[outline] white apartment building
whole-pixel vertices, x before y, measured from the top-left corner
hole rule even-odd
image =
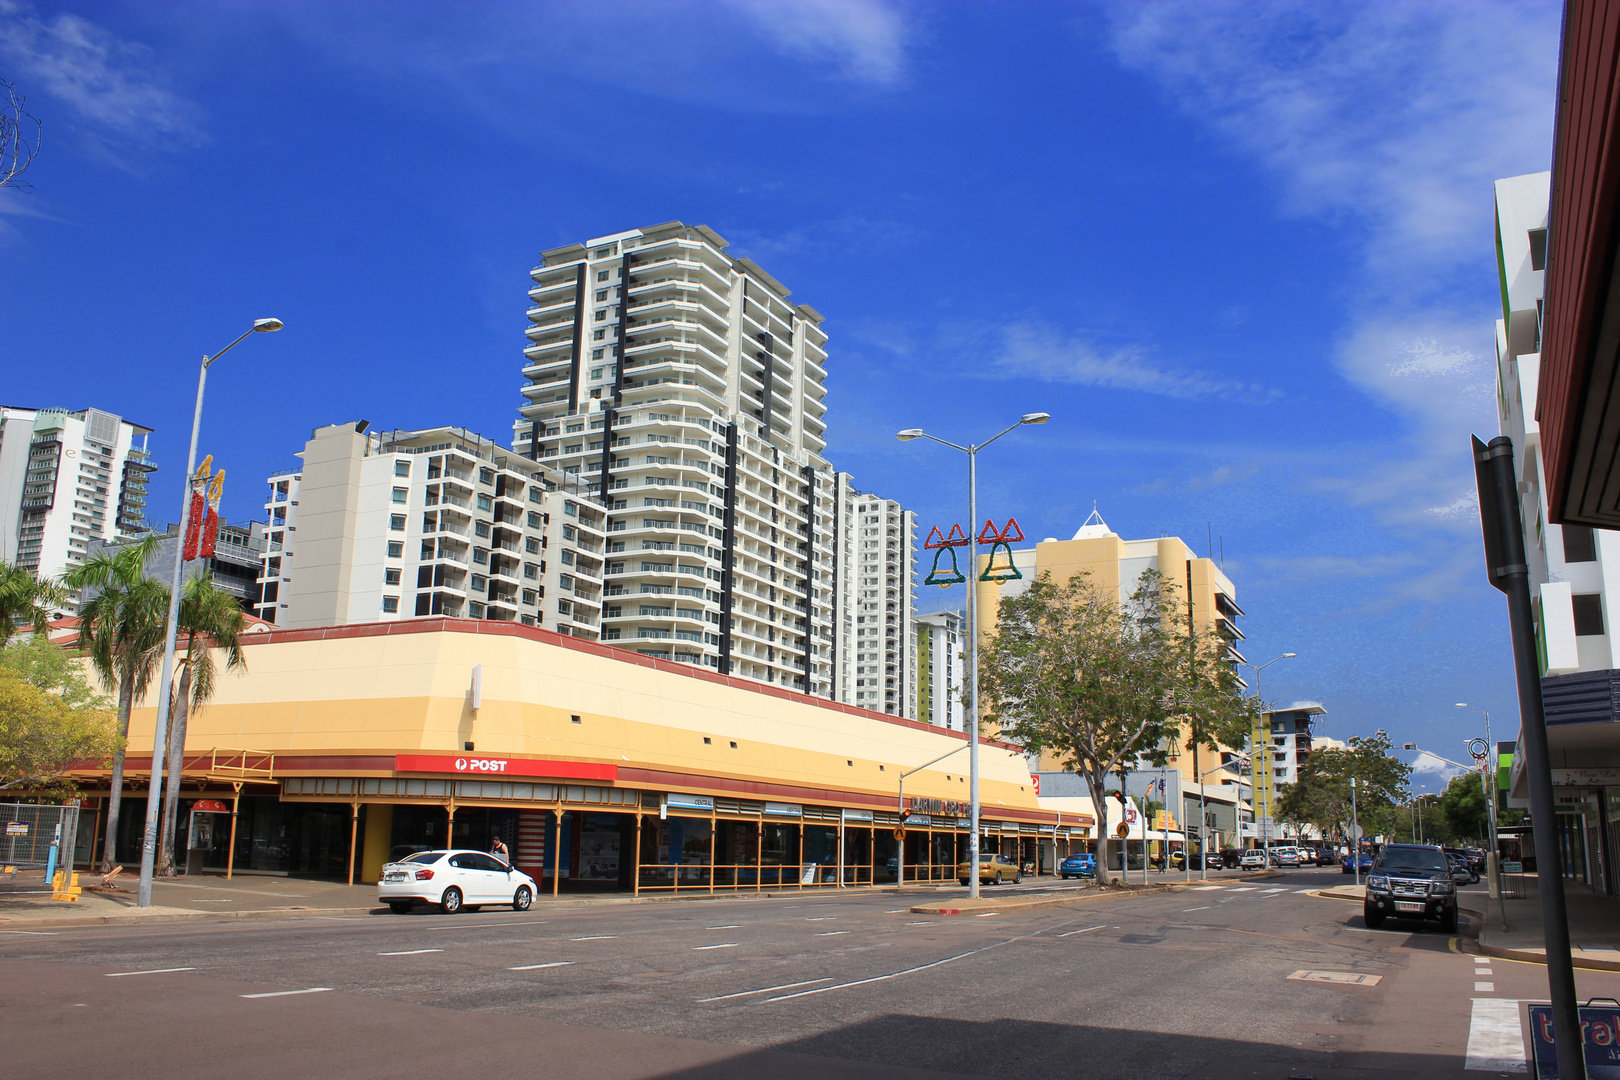
[[[1498,248],[1504,311],[1496,326],[1497,364],[1497,399],[1500,432],[1513,439],[1532,588],[1537,595],[1546,676],[1620,668],[1616,637],[1612,631],[1620,582],[1620,532],[1549,524],[1536,404],[1540,365],[1540,345],[1547,239],[1550,173],[1544,172],[1496,181],[1495,188],[1498,225]]]
[[[146,446],[151,430],[99,409],[35,409],[0,407],[0,558],[46,577],[59,577],[86,560],[92,541],[115,541],[144,534],[149,473],[155,471]]]
[[[600,507],[558,487],[544,469],[466,429],[444,427],[413,431],[370,431],[364,421],[317,428],[301,453],[302,466],[270,475],[258,615],[284,628],[298,628],[437,616],[517,621],[595,640],[600,621],[605,519]]]
[[[1318,744],[1333,745],[1335,741],[1312,735],[1318,717],[1326,714],[1326,709],[1317,702],[1296,702],[1286,707],[1266,711],[1266,718],[1271,734],[1271,746],[1269,762],[1275,785],[1298,783],[1300,769],[1307,764]]]
[[[834,543],[832,697],[836,700],[913,719],[917,718],[917,642],[915,638],[916,516],[897,502],[855,489],[850,473],[837,473],[834,484]]]
[[[966,691],[964,658],[966,619],[963,611],[943,611],[915,617],[916,634],[917,704],[914,718],[922,722],[965,731],[967,709],[963,698]]]
[[[672,222],[544,252],[531,274],[522,413],[514,428],[514,445],[599,501],[607,516],[609,543],[602,638],[635,651],[824,696],[831,694],[833,476],[825,461],[825,345],[822,317],[752,261],[726,255],[727,242],[706,227]]]

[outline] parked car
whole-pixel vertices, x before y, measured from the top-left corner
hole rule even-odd
[[[1219,853],[1219,861],[1226,869],[1235,869],[1239,867],[1241,856],[1241,852],[1235,848],[1224,848]]]
[[[536,883],[532,878],[488,853],[469,850],[446,849],[419,852],[383,865],[378,886],[379,901],[387,904],[395,914],[406,914],[416,903],[435,904],[447,915],[463,910],[474,911],[484,905],[511,905],[515,911],[529,910],[536,893]]]
[[[1189,855],[1190,868],[1194,870],[1205,870],[1206,854],[1195,851]],[[1212,852],[1207,855],[1208,869],[1221,869],[1224,865],[1224,861],[1220,853]]]
[[[1321,846],[1310,849],[1313,863],[1317,867],[1337,865],[1339,856],[1335,849],[1329,846]]]
[[[1007,857],[998,853],[980,853],[979,858],[979,879],[981,884],[1000,884],[1009,880],[1016,884],[1022,881],[1022,872],[1019,864]],[[958,879],[963,886],[969,885],[970,875],[970,862],[964,861],[958,865]]]
[[[1358,856],[1353,854],[1345,854],[1340,861],[1343,874],[1352,874],[1357,872],[1356,864],[1359,860],[1359,871],[1364,874],[1370,872],[1374,860],[1371,854],[1364,852]]]
[[[1483,874],[1486,869],[1486,853],[1483,849],[1475,848],[1468,848],[1463,850],[1475,874]]]
[[[1268,864],[1267,855],[1264,849],[1254,848],[1243,852],[1239,860],[1239,868],[1245,871],[1266,869]]]
[[[1096,872],[1096,855],[1089,853],[1077,853],[1069,856],[1060,864],[1059,869],[1060,878],[1067,880],[1071,878],[1094,877]]]
[[[1460,861],[1467,867],[1473,879],[1470,883],[1477,883],[1480,874],[1484,868],[1483,852],[1479,852],[1478,863],[1468,849],[1447,846],[1443,850],[1450,859]]]
[[[1439,921],[1443,931],[1453,933],[1457,930],[1458,914],[1453,869],[1442,849],[1433,845],[1386,844],[1380,852],[1367,879],[1367,892],[1364,904],[1364,921],[1369,928],[1378,928],[1386,918],[1407,918]]]
[[[1277,866],[1300,867],[1303,863],[1304,859],[1302,850],[1295,847],[1281,847],[1272,849],[1272,855],[1273,863]]]

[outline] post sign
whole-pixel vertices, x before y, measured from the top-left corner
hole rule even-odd
[[[7,822],[5,836],[12,837],[24,837],[28,835],[29,827],[28,823],[24,822]]]
[[[1523,865],[1522,861],[1503,861],[1501,865],[1501,871],[1506,874],[1523,874]]]
[[[611,782],[617,779],[617,765],[482,755],[437,755],[411,754],[395,756],[395,771],[417,773],[450,773],[488,778],[533,777],[604,781]]]
[[[1609,998],[1610,1004],[1586,1004],[1578,1007],[1578,1016],[1588,1080],[1620,1080],[1620,1004]],[[1558,1080],[1559,1076],[1551,1005],[1533,1003],[1529,1008],[1531,1032],[1531,1062],[1536,1080]]]

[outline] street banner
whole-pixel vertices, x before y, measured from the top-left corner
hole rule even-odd
[[[1594,999],[1587,1004],[1579,1006],[1578,1015],[1588,1080],[1620,1080],[1620,1003],[1613,999]],[[1538,1080],[1557,1080],[1560,1076],[1554,1039],[1553,1012],[1551,1004],[1534,1004],[1529,1007],[1531,1032],[1531,1069]],[[1607,1004],[1596,1004],[1600,1000]]]

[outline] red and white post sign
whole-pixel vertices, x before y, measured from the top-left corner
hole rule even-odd
[[[460,755],[396,755],[395,772],[455,774],[492,778],[499,777],[535,777],[614,782],[617,778],[617,765],[470,754]]]

